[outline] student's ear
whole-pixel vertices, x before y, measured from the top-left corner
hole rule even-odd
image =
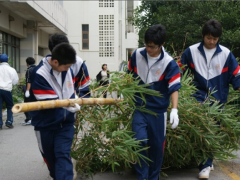
[[[57,59],[54,59],[52,60],[53,64],[58,66],[58,64],[59,64]]]

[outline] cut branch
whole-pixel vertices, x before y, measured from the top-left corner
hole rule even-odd
[[[25,112],[39,110],[48,109],[65,107],[74,106],[74,103],[76,103],[80,105],[113,105],[117,103],[122,101],[121,99],[117,99],[95,98],[80,98],[76,99],[70,99],[54,100],[44,101],[40,101],[25,103],[20,103],[13,106],[12,111],[14,113]]]

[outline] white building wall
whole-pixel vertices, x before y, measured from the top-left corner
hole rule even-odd
[[[26,29],[24,29],[23,24],[26,24],[26,20],[18,16],[13,12],[12,12],[4,7],[0,5],[0,12],[1,10],[0,19],[0,30],[15,36],[17,37],[21,37],[22,38],[26,37]]]
[[[85,61],[88,68],[91,79],[95,79],[97,74],[101,69],[102,64],[107,63],[109,71],[117,71],[122,60],[127,60],[127,52],[126,48],[136,49],[138,41],[137,35],[135,36],[128,35],[128,39],[130,36],[131,38],[126,40],[127,36],[125,33],[126,24],[125,26],[126,15],[125,10],[126,5],[126,1],[114,1],[114,7],[99,7],[99,1],[63,1],[63,5],[68,13],[68,33],[67,35],[71,44],[73,45],[76,50],[78,55]],[[114,57],[99,57],[99,39],[99,15],[114,15]],[[89,24],[89,49],[87,50],[82,49],[82,24]]]
[[[32,1],[26,0],[25,2],[29,4],[30,6],[38,12],[44,17],[50,21],[53,25],[57,27],[62,31],[66,33],[67,33],[67,31],[68,19],[66,10],[63,8],[62,3],[60,3],[57,1]],[[22,1],[24,0],[20,0]]]
[[[67,35],[67,22],[68,18],[62,2],[54,1],[44,1],[17,0],[13,1],[4,1],[0,3],[0,31],[1,31],[14,36],[20,39],[20,70],[19,75],[23,77],[27,68],[25,61],[27,57],[34,57],[36,61],[37,65],[44,56],[38,54],[38,49],[39,47],[43,49],[44,55],[49,54],[48,43],[49,35],[56,32],[60,32]]]

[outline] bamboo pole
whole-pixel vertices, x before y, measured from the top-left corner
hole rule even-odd
[[[76,103],[80,105],[113,105],[117,103],[122,101],[121,99],[117,99],[107,98],[109,99],[103,98],[80,98],[76,99],[66,99],[58,100],[40,101],[25,103],[23,103],[15,104],[12,109],[12,112],[15,113],[32,111],[39,110],[56,108],[65,107],[74,106],[74,103]]]

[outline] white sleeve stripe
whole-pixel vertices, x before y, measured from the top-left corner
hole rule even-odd
[[[180,77],[178,78],[172,82],[170,83],[169,84],[168,88],[169,88],[175,84],[180,83]]]
[[[83,89],[88,86],[90,85],[90,80],[88,81],[83,85],[79,87],[79,89]]]
[[[56,95],[40,95],[34,94],[37,100],[49,99],[58,98],[58,96]]]

